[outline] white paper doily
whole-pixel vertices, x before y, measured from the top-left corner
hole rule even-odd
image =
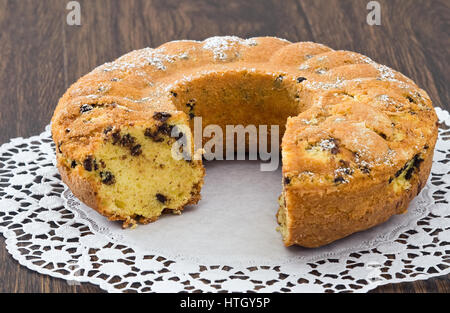
[[[431,176],[424,190],[411,204],[407,214],[395,216],[386,223],[367,231],[356,234],[320,249],[284,248],[279,234],[275,232],[276,199],[280,191],[281,172],[258,172],[258,162],[214,162],[207,165],[206,183],[202,193],[203,199],[199,205],[188,209],[180,216],[166,216],[155,223],[132,230],[122,230],[119,224],[110,222],[78,201],[61,181],[55,166],[54,147],[48,126],[41,135],[29,138],[16,138],[0,147],[0,232],[5,236],[7,248],[14,258],[29,269],[73,282],[91,282],[110,292],[200,292],[236,291],[271,292],[365,292],[383,284],[417,280],[450,273],[450,119],[449,112],[436,108],[440,123],[439,134]]]

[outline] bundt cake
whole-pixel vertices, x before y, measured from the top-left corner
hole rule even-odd
[[[407,77],[360,54],[347,51],[336,51],[318,43],[304,42],[295,43],[272,37],[244,39],[234,37],[214,37],[202,41],[173,41],[154,49],[147,48],[129,53],[112,62],[98,67],[72,85],[60,100],[52,118],[52,135],[56,145],[57,165],[63,180],[80,200],[110,219],[123,221],[124,227],[155,221],[164,212],[180,213],[186,205],[198,203],[205,172],[202,164],[201,149],[195,150],[191,139],[191,158],[174,158],[172,149],[179,137],[192,138],[193,117],[202,116],[203,125],[279,125],[282,139],[282,194],[279,199],[278,222],[285,245],[317,247],[383,222],[393,215],[405,212],[409,203],[423,187],[429,175],[437,133],[437,118],[428,94]]]

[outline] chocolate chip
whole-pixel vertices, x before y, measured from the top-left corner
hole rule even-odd
[[[342,168],[342,172],[347,175],[351,175],[353,174],[353,170],[351,168],[347,167],[346,168]]]
[[[391,176],[389,179],[389,184],[392,183],[393,179]]]
[[[299,77],[296,79],[297,83],[303,83],[301,82],[308,80],[304,77]]]
[[[165,123],[161,125],[158,128],[158,132],[168,136],[170,136],[172,132],[173,127],[174,127],[173,125],[169,125]]]
[[[101,181],[102,183],[107,185],[111,185],[115,183],[115,179],[114,175],[110,172],[108,171],[104,171],[106,172],[100,172]]]
[[[415,155],[414,160],[413,167],[417,168],[421,166],[419,165],[424,161],[419,155]]]
[[[334,138],[331,138],[327,140],[334,145],[332,147],[330,150],[330,153],[334,155],[335,155],[340,152],[339,145],[339,144],[338,140]]]
[[[87,171],[91,172],[93,167],[93,158],[92,156],[88,156],[83,162],[83,166]]]
[[[411,161],[410,161],[405,164],[401,169],[396,172],[395,177],[398,177],[408,168],[406,173],[405,174],[404,178],[407,180],[411,179],[412,175],[413,174],[415,170],[419,168],[421,163],[424,161],[418,154],[416,154]],[[411,162],[412,162],[412,164],[410,163]],[[409,168],[408,167],[409,166],[410,166]]]
[[[72,161],[71,164],[71,168],[75,168],[77,165],[76,161]]]
[[[121,139],[120,131],[117,131],[113,133],[112,136],[113,142],[112,140],[113,145],[116,145]]]
[[[425,150],[429,149],[429,145],[425,145],[424,148]]]
[[[395,173],[395,177],[399,177],[408,166],[408,162],[409,163],[408,161],[404,166]]]
[[[339,176],[334,179],[334,183],[338,184],[343,183],[345,182],[345,178],[344,178],[340,176]]]
[[[68,128],[66,128],[65,131],[66,133],[70,133],[71,130]]]
[[[121,137],[123,138],[120,139],[120,143],[122,146],[131,148],[134,144],[135,140],[136,139],[129,134],[127,134]]]
[[[105,128],[103,132],[105,135],[112,131],[113,129],[113,127],[111,126],[109,126]]]
[[[167,197],[159,193],[156,194],[156,198],[159,202],[163,203],[166,203],[167,199]]]
[[[193,110],[195,105],[196,105],[196,100],[194,99],[190,99],[186,104],[186,106],[190,108],[192,110]]]
[[[146,128],[145,133],[144,131],[144,136],[152,138],[154,137],[154,133],[152,132],[151,128]]]
[[[177,93],[173,91],[170,91],[170,92],[173,97],[177,97]]]
[[[336,145],[329,151],[334,155],[336,155],[340,151],[338,146]]]
[[[152,138],[156,137],[155,136],[155,132],[153,132],[151,128],[146,128],[144,134],[144,136]]]
[[[141,145],[139,144],[131,148],[131,155],[134,156],[138,156],[143,153],[142,152]]]
[[[410,103],[416,103],[416,101],[410,96],[405,97],[407,98]]]
[[[98,165],[96,160],[93,161],[94,169],[96,172],[98,169]]]
[[[166,123],[162,123],[164,124],[159,125],[156,131],[152,131],[150,127],[146,129],[144,134],[145,136],[150,138],[156,142],[161,142],[165,140],[159,136],[160,134],[170,136],[174,127],[174,125],[169,125]],[[179,135],[178,138],[182,138]]]
[[[189,114],[189,118],[192,119],[194,119],[195,115],[193,112],[190,112]]]
[[[162,122],[166,122],[171,116],[171,114],[164,112],[155,112],[153,116],[154,119]]]
[[[408,180],[410,180],[412,177],[412,173],[413,175],[414,171],[420,167],[420,164],[425,160],[421,159],[418,155],[415,155],[413,159],[413,162],[411,166],[408,170],[405,175],[405,179]]]
[[[368,166],[364,166],[360,168],[361,172],[365,174],[370,174],[371,170]]]
[[[291,178],[287,177],[284,178],[284,183],[285,185],[289,185],[291,181]]]
[[[414,167],[410,167],[407,171],[404,177],[405,177],[406,180],[410,180],[415,169]]]
[[[394,176],[397,178],[398,177],[399,177],[404,170],[406,168],[402,167],[401,169],[396,172]]]
[[[176,137],[174,137],[177,141],[184,137],[184,133],[183,132],[179,132],[178,136]]]
[[[87,104],[83,104],[80,108],[80,113],[85,113],[90,111],[93,110],[94,107],[91,105]]]
[[[158,131],[153,132],[150,128],[147,128],[144,133],[145,136],[152,139],[152,140],[156,142],[160,142],[164,141],[164,139],[158,136]]]

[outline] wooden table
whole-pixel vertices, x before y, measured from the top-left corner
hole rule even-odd
[[[68,26],[66,20],[68,0],[0,0],[0,144],[8,141],[10,137],[28,136],[40,133],[48,123],[58,99],[75,80],[98,65],[112,60],[129,51],[149,46],[155,47],[167,41],[178,39],[192,39],[199,40],[216,35],[235,35],[246,37],[271,35],[285,38],[291,41],[314,41],[326,44],[335,49],[346,49],[360,52],[409,76],[430,94],[435,106],[450,109],[448,84],[450,76],[448,67],[450,2],[446,0],[379,0],[381,7],[381,26],[369,26],[366,21],[368,1],[335,0],[279,1],[245,0],[222,1],[122,0],[81,0],[81,26]],[[5,250],[4,237],[0,237],[0,292],[102,292],[97,286],[86,284],[78,286],[69,286],[66,281],[38,274],[19,265]],[[378,287],[374,292],[450,292],[450,275],[412,283],[405,283]]]

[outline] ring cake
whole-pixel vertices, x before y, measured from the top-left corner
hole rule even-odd
[[[243,39],[235,37],[214,37],[202,41],[173,41],[154,49],[148,48],[131,52],[110,63],[102,65],[73,84],[60,100],[52,118],[52,135],[57,148],[57,165],[63,180],[79,199],[111,220],[123,221],[124,227],[155,221],[164,212],[180,213],[186,205],[198,203],[205,172],[200,158],[173,158],[172,149],[177,139],[172,136],[175,129],[182,136],[191,137],[194,117],[202,117],[203,127],[213,124],[223,128],[227,125],[279,125],[282,155],[283,188],[277,217],[285,245],[317,247],[383,222],[393,215],[405,212],[410,202],[425,185],[430,171],[437,134],[437,118],[428,94],[405,76],[358,53],[333,50],[323,45],[310,42],[293,43],[273,37]],[[192,156],[200,153],[191,146]]]

